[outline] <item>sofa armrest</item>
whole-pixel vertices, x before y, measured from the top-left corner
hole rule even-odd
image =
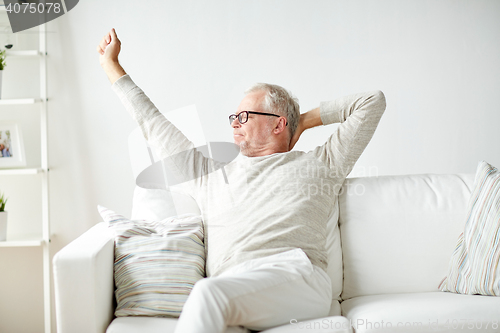
[[[113,318],[114,308],[114,282],[113,278],[114,244],[113,236],[108,230],[107,225],[103,222],[96,225],[65,247],[55,255],[53,261],[54,275],[57,333],[74,333],[78,332],[93,333],[104,333]]]

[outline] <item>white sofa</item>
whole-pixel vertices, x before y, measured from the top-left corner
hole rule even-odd
[[[291,319],[290,324],[264,331],[269,333],[288,332],[442,332],[500,332],[500,297],[455,294],[438,291],[438,285],[447,273],[450,258],[465,224],[466,212],[474,175],[423,175],[389,176],[346,179],[338,201],[340,216],[333,216],[328,224],[329,270],[334,293],[329,317],[302,322]],[[104,223],[99,223],[54,256],[54,271],[57,325],[59,333],[83,332],[87,333],[118,332],[123,333],[172,332],[177,319],[167,318],[125,317],[113,319],[114,304],[113,265],[113,240]],[[246,332],[244,328],[232,327],[227,332]]]

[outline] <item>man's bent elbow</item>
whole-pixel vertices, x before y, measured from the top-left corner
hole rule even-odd
[[[373,92],[373,96],[374,102],[377,106],[377,109],[380,109],[381,112],[384,112],[386,108],[386,99],[384,94],[381,90],[377,90]]]

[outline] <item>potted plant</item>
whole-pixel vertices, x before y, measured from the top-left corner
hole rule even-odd
[[[3,71],[6,65],[6,50],[0,50],[0,99],[1,97],[2,77]]]
[[[7,213],[5,210],[5,206],[8,199],[6,198],[5,198],[4,194],[0,194],[0,241],[4,241],[6,240],[7,222]]]

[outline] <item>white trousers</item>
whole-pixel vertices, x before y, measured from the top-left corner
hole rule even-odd
[[[228,326],[242,326],[255,330],[262,330],[272,327],[287,324],[293,319],[300,321],[327,316],[330,309],[332,292],[330,278],[322,269],[312,264],[304,252],[300,249],[295,249],[286,252],[262,258],[255,259],[242,263],[215,277],[211,277],[200,280],[196,283],[184,306],[176,327],[175,333],[224,333]]]

